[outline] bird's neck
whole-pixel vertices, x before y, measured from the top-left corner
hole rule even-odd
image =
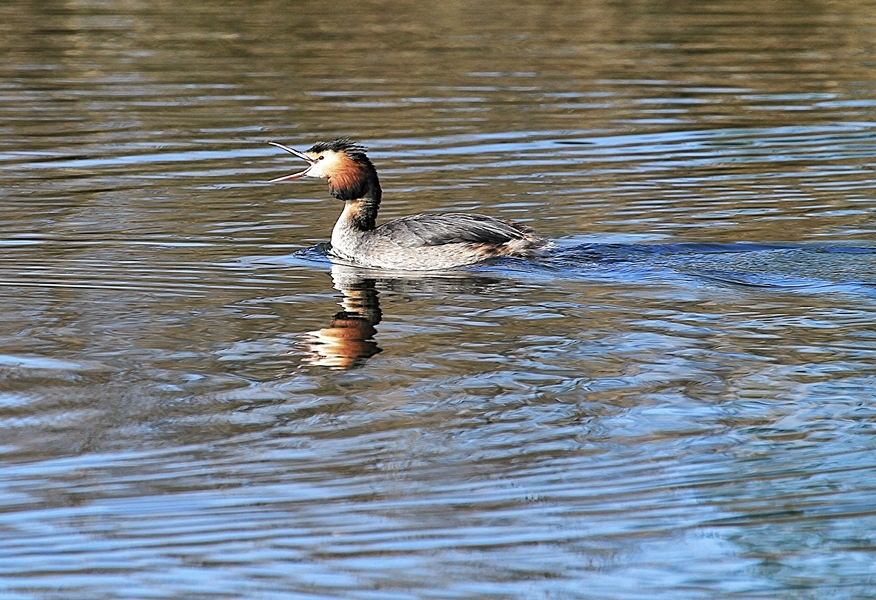
[[[340,176],[334,176],[329,180],[330,192],[333,197],[345,201],[345,207],[339,222],[345,221],[344,225],[362,231],[370,231],[376,229],[376,220],[382,196],[382,192],[376,170],[370,164],[362,165],[352,173],[345,173]]]

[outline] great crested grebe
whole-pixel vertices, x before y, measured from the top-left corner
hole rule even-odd
[[[327,142],[320,142],[302,152],[274,142],[270,143],[308,162],[309,166],[304,171],[271,180],[277,182],[307,177],[328,179],[330,195],[345,202],[345,207],[333,229],[331,239],[331,254],[345,261],[368,267],[398,270],[438,270],[474,264],[495,257],[533,257],[551,244],[528,227],[511,221],[470,213],[421,214],[399,218],[377,226],[376,221],[382,194],[376,169],[366,155],[365,148],[344,137]]]

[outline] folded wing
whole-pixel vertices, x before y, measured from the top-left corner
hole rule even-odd
[[[378,232],[404,247],[433,246],[457,243],[488,244],[503,244],[513,240],[527,239],[528,234],[534,233],[532,229],[519,224],[482,215],[465,213],[444,213],[442,214],[420,214],[402,218],[388,222],[378,227]]]

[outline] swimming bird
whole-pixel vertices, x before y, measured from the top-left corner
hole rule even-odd
[[[344,137],[325,142],[319,142],[302,152],[275,142],[270,143],[306,161],[309,165],[303,171],[271,180],[276,183],[306,177],[327,179],[330,195],[346,204],[332,231],[330,254],[346,262],[367,267],[396,270],[441,270],[475,264],[496,257],[534,257],[551,244],[537,235],[533,229],[515,222],[472,213],[432,213],[407,216],[377,225],[376,220],[382,197],[382,192],[376,169],[366,154],[366,149]]]

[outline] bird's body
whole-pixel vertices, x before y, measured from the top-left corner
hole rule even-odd
[[[311,165],[302,172],[272,180],[283,181],[308,176],[328,179],[331,196],[345,201],[345,207],[332,232],[331,253],[342,260],[368,267],[398,270],[440,270],[469,265],[502,256],[532,257],[548,246],[549,242],[540,237],[529,227],[509,221],[472,213],[452,213],[420,214],[401,218],[376,226],[376,219],[382,195],[376,170],[361,147],[344,138],[325,143],[317,143],[304,153],[278,144],[274,144],[307,161]]]

